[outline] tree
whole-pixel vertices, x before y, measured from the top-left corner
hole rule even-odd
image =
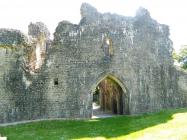
[[[177,55],[174,51],[173,55],[173,58],[179,62],[182,68],[187,69],[187,45],[186,45],[182,46],[182,47]]]

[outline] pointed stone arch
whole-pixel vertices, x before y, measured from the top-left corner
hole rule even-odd
[[[112,80],[119,85],[119,86],[122,90],[122,95],[120,100],[123,102],[119,104],[122,104],[122,113],[119,114],[129,114],[129,93],[127,88],[123,82],[115,75],[110,73],[106,73],[108,74],[103,74],[97,78],[97,79],[93,85],[91,89],[91,93],[93,94],[96,88],[104,79],[108,78]]]

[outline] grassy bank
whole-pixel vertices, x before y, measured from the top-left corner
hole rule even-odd
[[[8,140],[68,140],[72,139],[81,140],[103,140],[107,139],[116,140],[160,140],[167,140],[165,139],[172,140],[187,140],[187,109],[176,109],[174,110],[166,110],[158,113],[150,114],[146,114],[138,116],[121,116],[110,118],[101,119],[85,120],[65,121],[61,120],[35,122],[31,123],[16,125],[14,126],[0,127],[0,134],[8,137]]]

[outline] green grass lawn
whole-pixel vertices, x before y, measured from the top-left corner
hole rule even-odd
[[[158,113],[150,114],[146,114],[138,116],[121,116],[110,118],[101,119],[85,120],[73,120],[69,121],[65,120],[43,121],[16,125],[14,126],[0,127],[0,134],[8,137],[8,140],[72,140],[70,139],[79,140],[103,140],[107,139],[116,140],[187,140],[187,109],[177,109],[173,110],[166,110]]]

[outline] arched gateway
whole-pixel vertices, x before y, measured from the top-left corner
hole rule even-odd
[[[128,91],[124,84],[118,78],[112,74],[105,74],[105,75],[98,78],[97,82],[93,85],[91,90],[93,98],[92,113],[92,115],[103,114],[128,114],[129,112],[129,106]]]

